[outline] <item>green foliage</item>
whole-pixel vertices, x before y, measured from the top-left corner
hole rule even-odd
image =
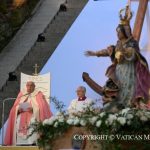
[[[20,9],[16,9],[12,12],[11,16],[10,21],[11,26],[14,28],[18,27],[22,24],[23,20],[22,14]]]
[[[27,4],[29,7],[29,9],[33,9],[39,0],[28,0],[27,3]]]
[[[27,2],[23,5],[21,7],[15,8],[12,9],[12,7],[10,3],[5,0],[0,0],[0,15],[4,16],[5,20],[3,22],[3,18],[1,18],[0,17],[0,31],[2,25],[5,22],[6,25],[9,25],[9,31],[11,31],[12,32],[8,32],[8,29],[5,29],[4,34],[9,34],[8,36],[4,37],[0,34],[0,52],[4,48],[13,37],[20,28],[25,21],[30,17],[32,12],[36,5],[39,1],[40,0],[27,0]],[[1,20],[2,19],[2,22]]]
[[[38,144],[40,148],[41,146],[41,148],[46,146],[48,145],[52,145],[52,141],[56,138],[63,134],[68,128],[70,126],[65,122],[61,123],[60,122],[57,128],[53,126],[47,125],[43,125],[42,123],[36,124],[35,123],[34,129],[35,129],[34,131],[38,132],[40,134],[40,138],[38,140]]]
[[[50,99],[52,103],[54,103],[56,109],[60,112],[64,112],[64,107],[65,107],[64,103],[56,99],[58,98],[55,97],[51,97]]]
[[[51,102],[53,102],[56,106],[56,108],[60,111],[56,115],[51,117],[51,118],[44,120],[43,123],[39,122],[33,123],[31,127],[33,128],[33,133],[37,133],[40,135],[38,141],[39,148],[40,147],[45,147],[49,145],[52,149],[53,140],[58,137],[64,134],[64,132],[68,130],[71,127],[84,127],[88,130],[86,131],[90,131],[95,135],[107,135],[107,140],[101,139],[100,144],[102,144],[102,146],[103,150],[122,150],[122,149],[124,145],[128,145],[128,150],[133,150],[138,148],[136,147],[140,147],[140,150],[148,150],[150,147],[149,141],[144,139],[138,139],[138,138],[127,140],[129,139],[124,139],[120,138],[125,135],[134,135],[134,137],[141,135],[146,135],[149,133],[150,129],[150,111],[148,110],[129,108],[124,109],[116,113],[106,112],[100,112],[94,109],[92,102],[89,106],[87,106],[83,112],[79,112],[71,114],[68,114],[67,111],[64,111],[64,105],[63,103],[59,101],[54,97],[55,98],[51,98]],[[116,139],[116,135],[122,136],[121,137]],[[115,135],[115,138],[109,138],[112,136],[110,135]]]
[[[7,3],[4,1],[0,1],[0,13],[5,14],[8,12]]]

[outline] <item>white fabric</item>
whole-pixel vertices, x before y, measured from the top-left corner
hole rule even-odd
[[[30,135],[32,131],[32,128],[29,128],[28,132],[26,136],[23,136],[18,133],[19,129],[20,121],[20,115],[18,115],[16,121],[16,138],[17,136],[16,141],[16,145],[30,145],[36,143],[37,139],[37,134],[33,134],[32,136],[28,137],[28,135]],[[33,108],[33,112],[34,111],[34,107],[38,105],[35,105],[33,102],[33,97],[30,95],[28,99],[25,103],[27,103],[31,104],[31,107]],[[30,122],[30,124],[37,119],[37,114],[36,116],[34,112],[32,116]],[[21,102],[20,104],[22,104]]]
[[[35,143],[36,143],[37,139],[37,134],[33,134],[33,135],[27,138],[27,136],[24,137],[18,134],[19,127],[20,121],[20,115],[18,115],[17,120],[17,124],[16,122],[17,126],[16,124],[17,128],[17,138],[16,143],[17,141],[16,145],[31,145]],[[31,127],[28,131],[28,135],[29,135],[33,132],[32,131]],[[33,120],[35,119],[34,116],[30,119]]]
[[[78,101],[78,99],[73,99],[70,104],[68,108],[69,115],[70,114],[79,112],[83,112],[85,108],[89,106],[93,101],[92,99],[88,98],[87,98],[83,101]]]

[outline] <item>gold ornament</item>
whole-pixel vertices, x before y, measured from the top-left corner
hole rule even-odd
[[[117,51],[115,54],[115,57],[117,61],[119,64],[122,63],[123,59],[123,53],[121,51]]]
[[[119,13],[120,21],[120,25],[129,25],[130,23],[130,21],[133,15],[130,9],[129,5],[127,5],[126,8],[121,9]],[[124,17],[123,15],[124,12]]]

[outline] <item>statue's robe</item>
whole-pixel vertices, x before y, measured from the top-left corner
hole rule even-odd
[[[28,138],[28,136],[31,132],[32,131],[28,128],[33,121],[39,121],[39,122],[51,117],[52,115],[51,110],[50,112],[50,107],[47,102],[42,92],[38,91],[35,90],[34,92],[30,94],[25,94],[28,92],[20,92],[10,112],[8,120],[4,142],[5,145],[14,145],[21,144],[26,145],[33,144],[36,142],[37,138],[38,135],[34,135]],[[26,111],[19,113],[19,108],[20,104],[25,103],[25,102],[29,103],[33,111]]]
[[[112,99],[112,101],[116,100],[118,101],[117,102],[113,102],[108,105],[112,104],[111,105],[111,108],[114,103],[114,106],[122,101],[123,106],[123,107],[127,107],[128,104],[132,105],[132,102],[136,102],[139,98],[144,100],[147,101],[150,99],[150,74],[148,64],[146,60],[141,54],[139,50],[138,42],[131,37],[122,45],[122,46],[124,50],[128,52],[131,56],[132,57],[127,58],[122,66],[122,64],[118,64],[115,57],[117,51],[120,50],[120,42],[119,40],[113,50],[109,49],[102,51],[99,52],[100,56],[110,56],[113,62],[111,66],[109,66],[106,72],[106,75],[109,79],[104,87],[104,100],[110,98],[108,99]],[[117,100],[117,97],[112,96],[111,93],[115,91],[119,95],[124,94],[124,98],[125,97],[125,95],[127,100],[123,101],[123,99],[119,99]],[[124,87],[124,88],[120,90],[120,82],[124,82],[124,83],[129,85],[125,86]],[[118,80],[118,72],[120,72],[119,78],[123,80],[119,81]],[[132,87],[132,90],[127,89]],[[120,69],[119,71],[118,67],[120,65]],[[129,76],[129,71],[130,73],[131,76]],[[121,109],[122,105],[119,106]],[[125,69],[122,67],[125,66]],[[108,109],[110,109],[109,106]]]

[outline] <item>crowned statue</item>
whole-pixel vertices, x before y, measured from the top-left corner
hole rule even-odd
[[[150,104],[149,102],[150,98],[150,74],[148,64],[146,60],[142,55],[140,52],[139,46],[137,41],[136,41],[132,35],[132,33],[130,25],[130,21],[132,17],[132,13],[130,10],[129,6],[125,6],[127,8],[120,10],[120,23],[116,29],[118,38],[116,45],[112,45],[105,49],[98,51],[95,52],[90,50],[85,52],[85,55],[88,56],[107,57],[106,56],[110,57],[112,62],[111,66],[109,66],[106,72],[106,76],[108,77],[106,84],[102,87],[99,86],[99,90],[100,95],[102,95],[104,103],[104,110],[109,111],[115,112],[119,110],[124,108],[133,106],[137,108],[142,108],[140,107],[149,108]],[[83,77],[84,81],[91,85],[89,86],[94,86],[94,81],[90,80],[87,73],[83,73]]]

